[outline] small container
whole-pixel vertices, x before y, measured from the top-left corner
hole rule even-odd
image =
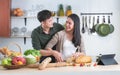
[[[15,35],[19,35],[19,28],[18,27],[14,27],[13,29],[12,27],[12,35],[17,36]]]

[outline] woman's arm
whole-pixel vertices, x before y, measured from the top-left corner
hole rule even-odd
[[[62,56],[60,52],[57,51],[59,50],[52,50],[52,47],[56,45],[59,40],[60,36],[59,38],[59,33],[60,32],[56,33],[53,37],[48,43],[45,48],[49,53],[50,51],[50,55],[52,52],[52,54],[56,59],[58,62],[59,62],[63,61]]]
[[[47,44],[45,48],[45,49],[49,48],[53,48],[53,46],[55,46],[59,40],[59,36],[57,32]]]

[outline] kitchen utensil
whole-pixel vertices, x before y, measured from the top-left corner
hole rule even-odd
[[[95,31],[97,31],[99,24],[99,16],[97,16],[97,24],[95,26]]]
[[[82,33],[85,33],[84,22],[84,16],[82,16]]]
[[[77,46],[75,53],[78,52],[80,52],[80,46]]]
[[[85,30],[89,32],[89,30],[87,24],[87,16],[85,16]]]
[[[103,16],[103,23],[98,26],[97,33],[101,36],[107,36],[110,32],[110,28],[108,24],[105,24],[105,16]]]
[[[91,31],[91,33],[95,33],[95,25],[94,24],[95,20],[95,16],[93,16],[93,25]]]
[[[111,16],[108,16],[108,23],[110,27],[110,32],[111,34],[114,30],[114,26],[111,24],[110,17]]]
[[[89,16],[89,25],[88,30],[89,30],[88,34],[92,33],[91,32],[91,28],[92,30],[91,25],[91,16]]]

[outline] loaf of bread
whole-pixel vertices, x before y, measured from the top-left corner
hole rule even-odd
[[[39,65],[38,69],[41,70],[45,69],[49,63],[50,63],[52,59],[49,57],[48,57],[42,61]]]
[[[69,63],[74,63],[75,61],[75,57],[71,56],[72,57],[67,58],[66,62]]]
[[[80,56],[75,59],[75,63],[79,64],[84,63],[91,63],[92,62],[92,58],[89,56]]]
[[[4,48],[0,48],[0,53],[4,54],[2,55],[11,56],[11,55],[14,56],[19,56],[23,55],[19,52],[15,52],[17,51],[10,50],[6,47],[2,47]]]

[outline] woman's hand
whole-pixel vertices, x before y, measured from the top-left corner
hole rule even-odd
[[[84,56],[86,54],[83,53],[77,52],[73,54],[73,58],[74,56],[75,58],[80,56]]]

